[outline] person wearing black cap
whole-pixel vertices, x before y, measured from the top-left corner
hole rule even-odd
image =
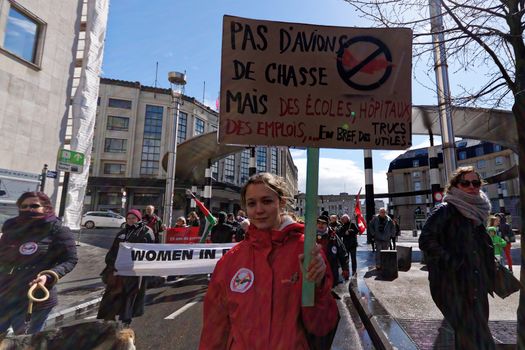
[[[349,280],[349,258],[343,242],[339,237],[334,230],[329,227],[329,217],[326,215],[320,215],[317,220],[317,243],[321,245],[323,248],[331,269],[333,277],[333,288],[339,283],[339,266],[341,266],[343,276],[345,280]]]
[[[142,219],[140,211],[136,209],[130,209],[126,215],[126,225],[124,229],[119,232],[115,238],[113,243],[105,258],[106,267],[101,274],[103,282],[107,285],[99,307],[97,318],[107,320],[115,320],[116,315],[125,325],[129,325],[133,317],[141,316],[144,312],[144,306],[146,287],[146,280],[141,277],[119,276],[114,275],[115,270],[115,264],[120,243],[124,242],[137,243],[155,243],[155,237],[153,232]]]
[[[232,243],[233,235],[235,234],[235,230],[232,225],[231,225],[226,222],[227,214],[221,210],[218,215],[218,224],[213,227],[211,231],[211,239],[212,243]]]

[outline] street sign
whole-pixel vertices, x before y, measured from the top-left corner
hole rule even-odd
[[[46,177],[49,178],[57,178],[58,174],[58,173],[59,172],[55,171],[48,170],[47,173]]]
[[[84,165],[85,157],[83,153],[72,151],[70,150],[60,149],[58,153],[57,168],[58,170],[67,172],[76,173],[82,173]]]

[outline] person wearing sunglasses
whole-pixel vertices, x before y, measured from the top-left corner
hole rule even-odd
[[[57,302],[56,277],[46,274],[38,275],[41,271],[48,270],[55,272],[59,278],[72,271],[78,261],[75,241],[73,235],[68,227],[62,226],[61,220],[57,218],[48,196],[42,192],[24,192],[16,202],[19,210],[19,216],[6,221],[2,228],[2,235],[0,239],[0,299],[2,303],[0,315],[0,338],[11,326],[15,334],[34,333],[41,330],[47,317]],[[45,285],[51,294],[48,300],[34,304],[31,320],[26,326],[25,321],[28,304],[27,292],[30,286],[37,283]]]
[[[458,168],[453,174],[446,187],[443,202],[435,207],[423,227],[418,246],[426,255],[431,295],[435,303],[454,330],[455,349],[474,350],[495,349],[495,344],[488,326],[489,311],[488,294],[493,295],[495,270],[493,245],[485,227],[491,208],[489,199],[480,189],[483,183],[482,179],[472,166]]]

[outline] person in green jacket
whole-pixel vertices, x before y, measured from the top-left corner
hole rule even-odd
[[[487,226],[487,231],[489,234],[492,240],[494,248],[494,253],[497,260],[501,263],[502,261],[502,256],[503,250],[507,243],[504,239],[497,235],[497,228],[493,226],[489,226],[488,228]]]

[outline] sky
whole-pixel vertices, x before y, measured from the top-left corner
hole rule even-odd
[[[265,1],[239,0],[204,1],[200,0],[157,0],[153,1],[137,0],[111,0],[105,46],[102,77],[139,82],[144,85],[168,88],[167,75],[169,71],[187,72],[187,83],[184,93],[214,108],[219,93],[222,31],[223,16],[228,15],[259,19],[324,25],[358,27],[369,27],[373,25],[358,17],[357,13],[344,0],[269,0]],[[355,194],[365,185],[363,150],[320,149],[319,194],[337,194],[344,192]],[[374,193],[388,193],[386,174],[390,162],[405,151],[395,151],[373,150]],[[414,105],[436,105],[435,93],[413,81],[412,101]],[[306,168],[306,149],[290,149],[299,171],[299,191],[305,192]],[[429,143],[427,136],[412,136],[412,148],[428,147]],[[431,86],[434,82],[426,82],[425,86]],[[158,61],[158,72],[156,80],[156,65]],[[437,145],[441,140],[435,139]]]

